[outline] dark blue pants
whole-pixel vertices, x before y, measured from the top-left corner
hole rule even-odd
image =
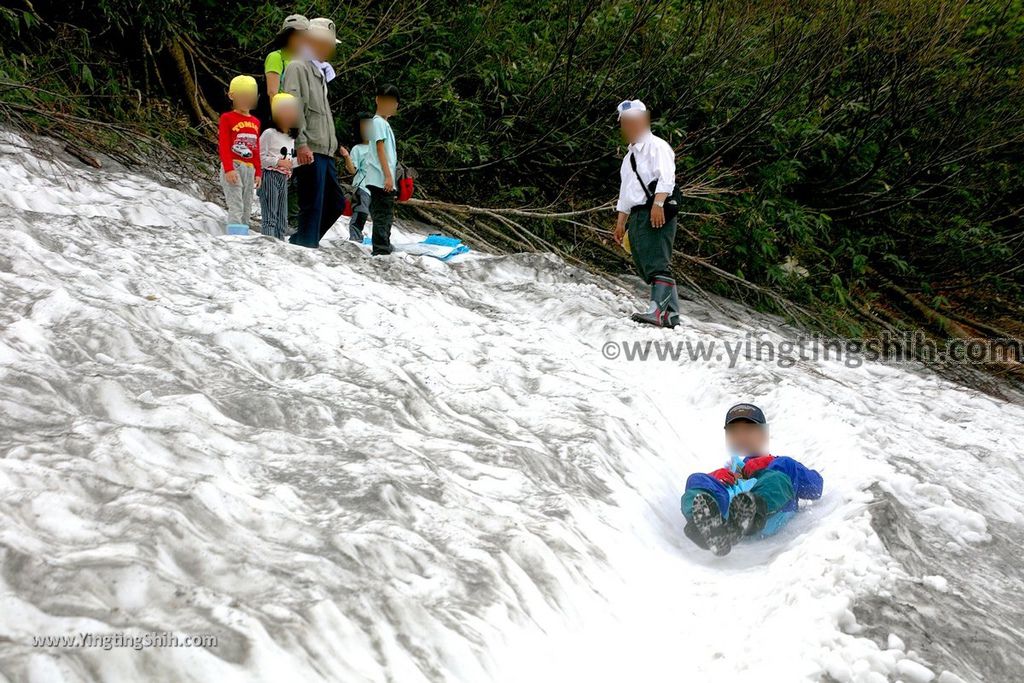
[[[299,205],[298,231],[289,239],[292,244],[309,247],[317,247],[321,238],[333,225],[342,214],[345,206],[345,198],[338,182],[336,166],[332,157],[315,153],[312,164],[297,166],[294,171]]]

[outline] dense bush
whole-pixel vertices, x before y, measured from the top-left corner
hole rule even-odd
[[[482,206],[529,206],[561,211],[606,204],[614,195],[621,148],[612,110],[619,99],[641,97],[655,110],[658,131],[678,147],[680,180],[691,196],[677,246],[693,266],[705,286],[733,287],[739,278],[830,315],[849,332],[868,319],[880,324],[900,317],[899,304],[877,307],[878,291],[907,291],[933,309],[1010,324],[1021,304],[1024,188],[1020,161],[1024,156],[1024,7],[1021,0],[662,1],[519,0],[515,2],[353,2],[337,20],[341,36],[333,98],[342,131],[353,113],[370,106],[373,83],[395,81],[407,95],[397,124],[404,156],[423,171],[420,183],[433,197]],[[74,5],[47,1],[0,8],[14,39],[3,41],[0,79],[10,87],[0,100],[24,121],[41,121],[35,111],[132,122],[183,145],[223,107],[223,86],[234,72],[258,73],[273,33],[285,13],[329,14],[334,3],[316,2],[297,7],[214,0],[176,0],[140,3],[105,0]],[[573,255],[614,269],[624,266],[596,243],[611,214],[586,214],[574,222],[531,222],[533,234]]]

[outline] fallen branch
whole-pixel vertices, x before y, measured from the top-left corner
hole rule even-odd
[[[535,240],[547,249],[569,261],[589,269],[591,265],[567,252],[525,228],[522,224],[511,220],[508,216],[542,220],[555,220],[572,224],[603,236],[593,242],[619,258],[626,258],[621,248],[613,249],[609,246],[608,231],[574,221],[574,217],[613,210],[611,203],[587,209],[562,212],[550,212],[511,208],[488,208],[431,200],[411,199],[404,203],[427,215],[431,209],[446,212],[454,212],[476,216],[489,217],[514,233],[516,239],[483,223],[477,223],[489,233],[521,248],[536,250]],[[823,326],[823,321],[805,308],[796,304],[777,293],[719,268],[699,257],[677,252],[676,256],[707,270],[716,276],[738,286],[751,290],[775,303],[778,308],[795,320],[803,319],[813,321]],[[684,277],[696,290],[703,291],[691,278]]]
[[[807,320],[813,321],[823,329],[829,328],[822,319],[807,309],[787,299],[781,295],[765,287],[756,284],[722,269],[699,257],[677,251],[677,256],[685,260],[708,270],[715,275],[738,286],[748,289],[772,301],[793,320],[798,320],[802,317]]]
[[[966,316],[950,310],[947,314],[948,317],[969,327],[986,333],[996,338],[1021,341],[1019,336],[1004,329]]]
[[[976,339],[977,335],[973,334],[964,327],[939,311],[925,303],[918,297],[890,280],[873,269],[867,271],[879,280],[883,287],[899,297],[906,302],[923,317],[925,321],[933,325],[951,337],[963,340]]]
[[[85,151],[70,143],[67,143],[64,148],[64,151],[86,164],[97,169],[101,168],[101,162],[96,158],[86,153]]]
[[[869,274],[876,278],[886,290],[902,299],[926,321],[952,338],[964,341],[972,342],[981,339],[980,333],[976,333],[935,308],[922,301],[919,297],[872,269],[868,269]],[[1018,377],[1024,376],[1024,368],[1018,358],[994,355],[992,351],[997,348],[994,344],[988,348],[984,362],[1001,368]],[[1011,342],[1016,338],[1010,337],[1011,344],[1003,349],[1019,353],[1019,347]],[[989,338],[987,342],[1007,341],[1007,337],[1000,337],[995,339]]]
[[[614,206],[610,203],[586,209],[563,212],[543,212],[526,209],[504,208],[488,208],[431,200],[416,199],[414,198],[402,203],[416,207],[442,209],[464,213],[479,215],[498,215],[515,216],[540,220],[561,220],[594,213],[612,210]]]

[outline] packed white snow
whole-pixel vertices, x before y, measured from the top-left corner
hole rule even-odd
[[[858,603],[881,615],[911,585],[938,600],[965,591],[952,573],[993,548],[993,524],[1019,528],[1024,518],[1024,479],[1019,462],[1024,409],[903,366],[815,361],[788,367],[769,361],[633,361],[606,358],[606,344],[639,341],[781,340],[791,332],[749,312],[728,315],[699,300],[685,301],[682,326],[674,331],[640,329],[625,318],[642,301],[641,290],[596,278],[546,255],[462,255],[450,263],[404,253],[378,260],[342,240],[314,252],[260,236],[218,237],[225,212],[195,195],[122,171],[84,169],[34,156],[24,138],[2,133],[0,160],[0,681],[469,681],[973,681],[982,675],[924,655],[940,646],[879,617],[877,636],[858,623]],[[697,550],[683,535],[678,500],[688,473],[718,468],[725,459],[720,422],[728,406],[742,399],[762,404],[772,423],[773,453],[793,456],[824,474],[826,492],[775,539],[741,544],[725,559]],[[910,545],[961,561],[912,573],[888,551],[872,524],[872,508],[882,493],[901,503],[920,532]],[[209,647],[82,647],[39,642],[40,637],[103,634],[215,635]],[[991,623],[1014,637],[1012,618]]]

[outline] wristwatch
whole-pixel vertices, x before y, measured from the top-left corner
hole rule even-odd
[[[665,201],[660,201],[654,200],[654,205],[660,208],[664,208]]]

